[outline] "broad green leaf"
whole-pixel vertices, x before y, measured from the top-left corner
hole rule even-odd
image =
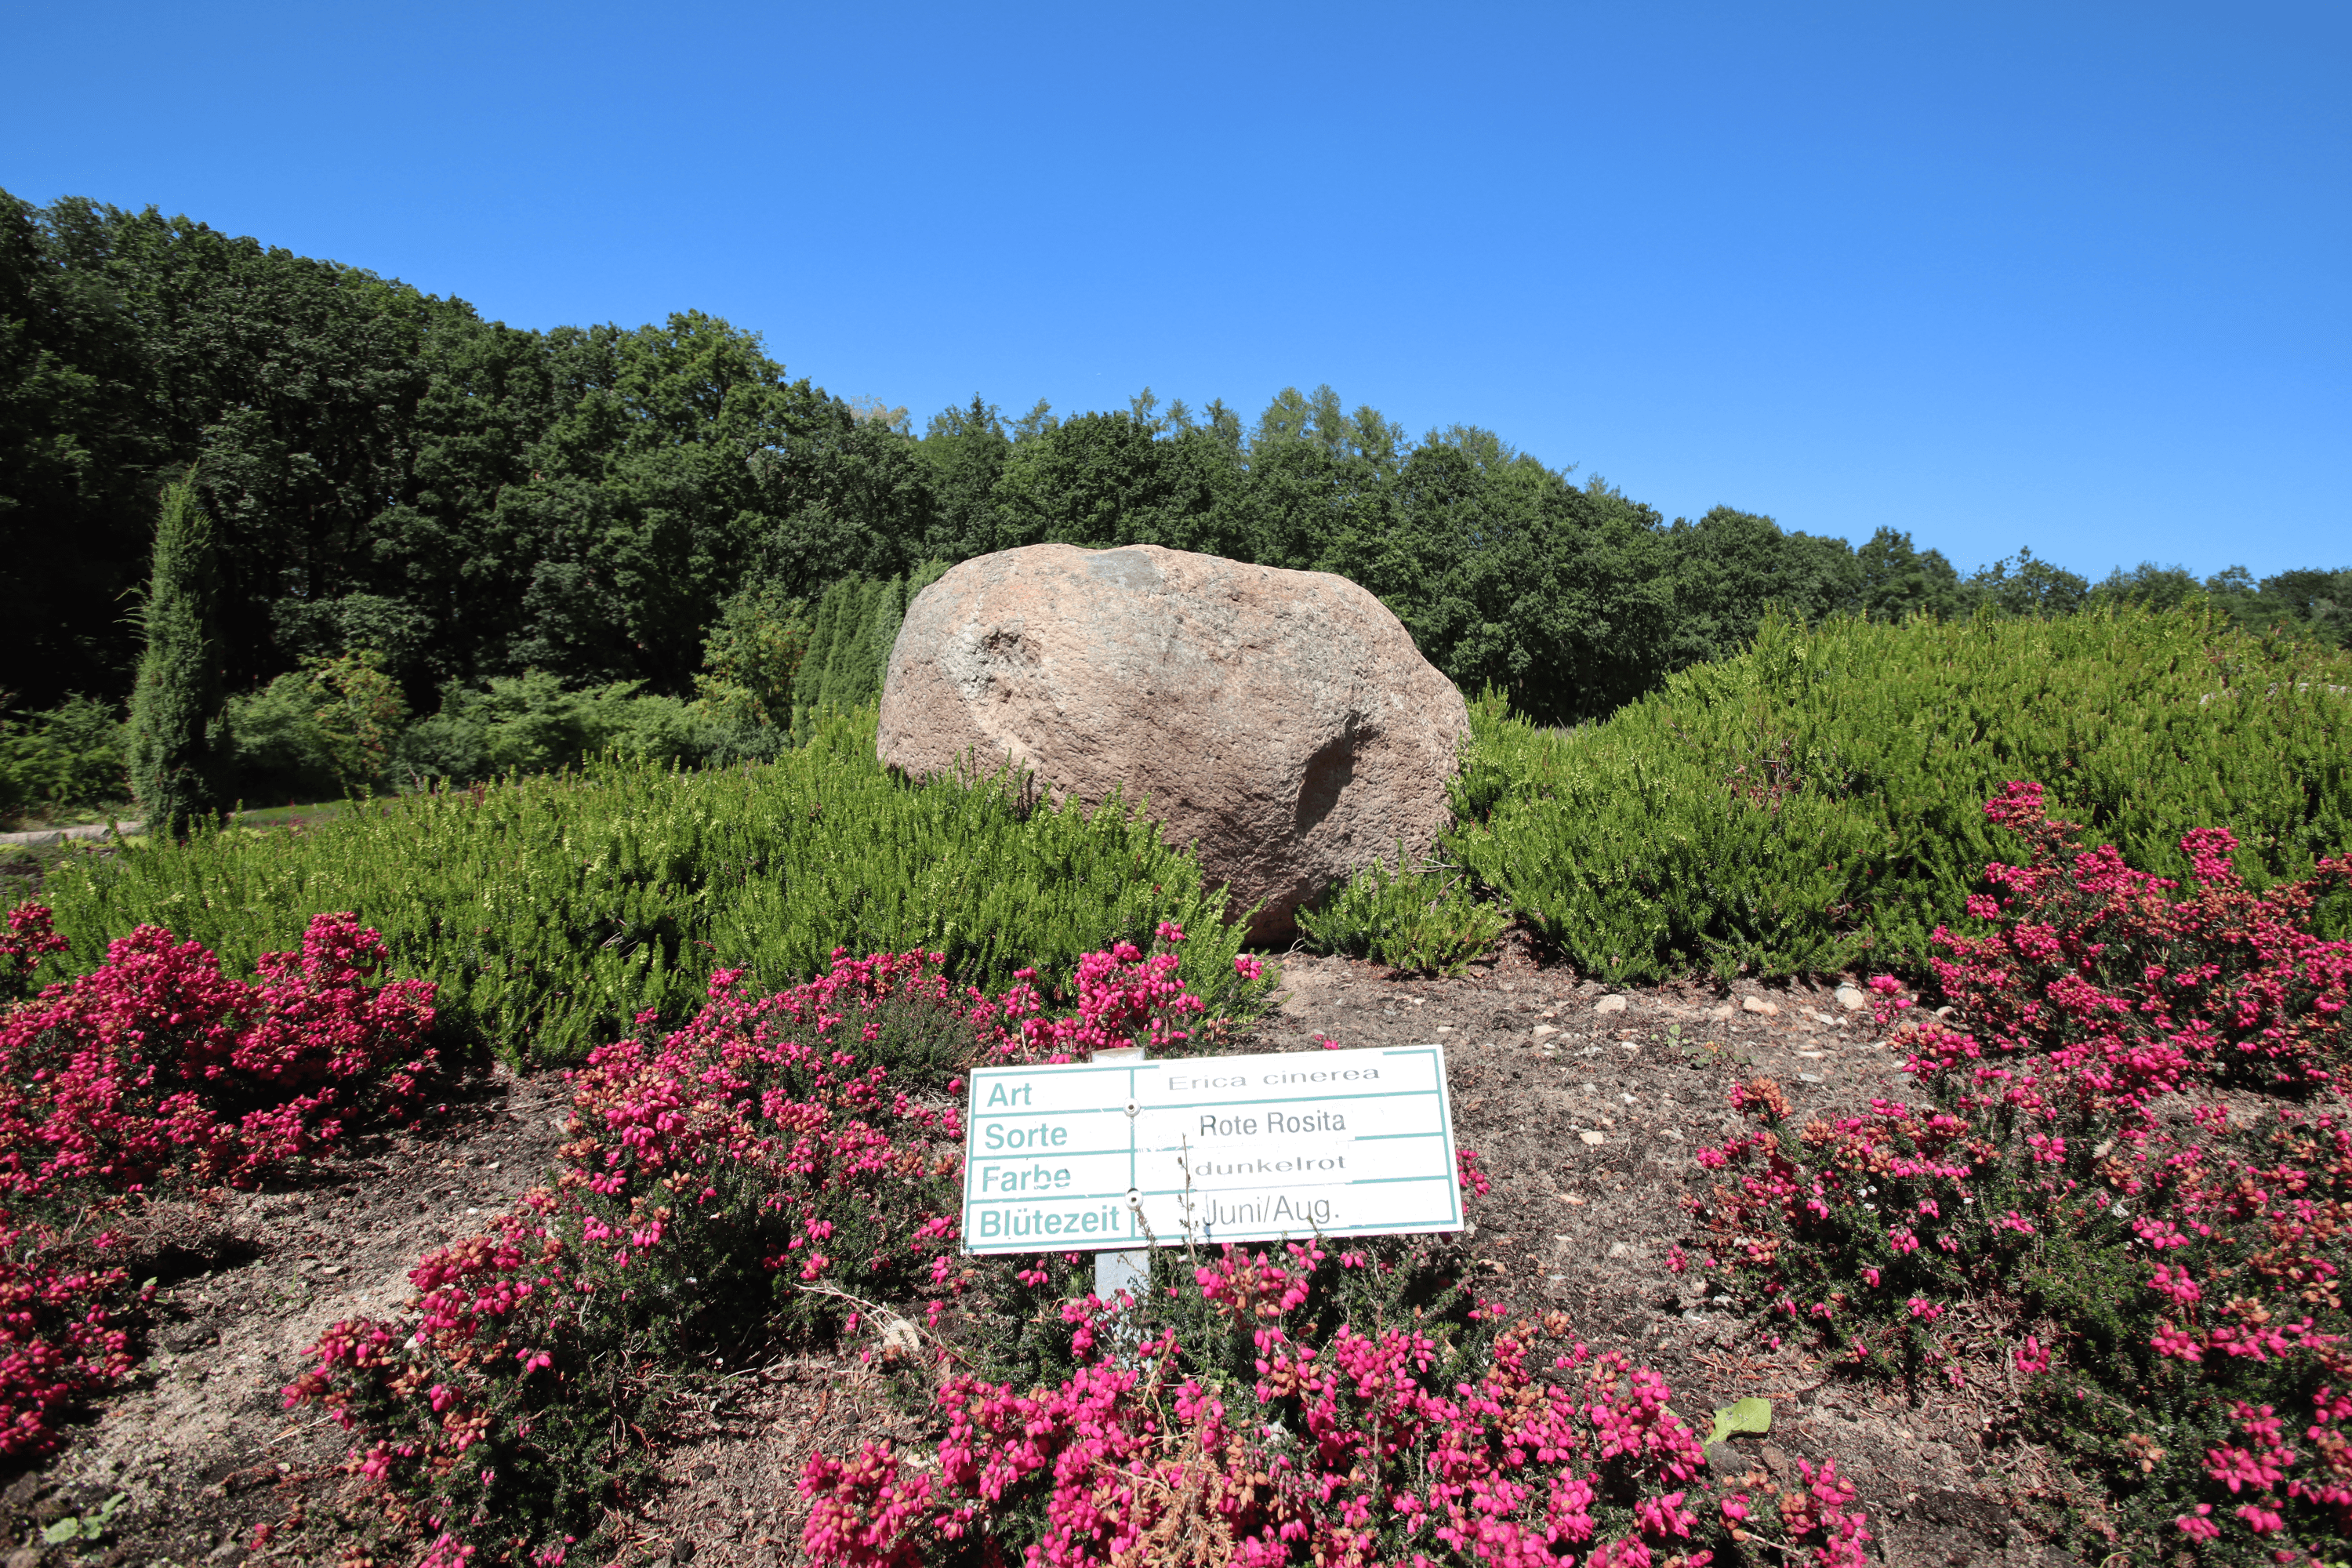
[[[1716,1411],[1706,1446],[1712,1447],[1737,1434],[1767,1434],[1770,1429],[1772,1405],[1769,1400],[1750,1396]]]

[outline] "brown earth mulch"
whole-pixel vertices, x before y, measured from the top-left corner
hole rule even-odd
[[[1969,1386],[1899,1388],[1853,1380],[1707,1302],[1701,1271],[1668,1272],[1667,1250],[1687,1233],[1682,1201],[1702,1178],[1692,1154],[1735,1126],[1725,1094],[1734,1081],[1767,1075],[1782,1083],[1798,1119],[1906,1094],[1899,1052],[1828,986],[1676,985],[1612,992],[1535,959],[1514,936],[1496,961],[1455,980],[1402,977],[1346,959],[1286,958],[1281,1008],[1234,1049],[1314,1049],[1318,1035],[1349,1047],[1444,1041],[1461,1146],[1476,1150],[1493,1184],[1472,1238],[1488,1294],[1530,1309],[1565,1310],[1585,1342],[1659,1369],[1690,1420],[1748,1395],[1773,1401],[1771,1435],[1735,1439],[1714,1453],[1718,1466],[1792,1480],[1795,1459],[1832,1456],[1858,1487],[1884,1561],[1906,1567],[2069,1562],[2037,1539],[2032,1501],[2064,1487],[2036,1450],[2009,1441],[1998,1420],[2007,1366],[2000,1324],[1986,1324]],[[134,1239],[146,1272],[164,1281],[146,1361],[55,1457],[0,1489],[0,1537],[37,1543],[40,1525],[125,1494],[107,1535],[79,1560],[92,1564],[334,1563],[360,1521],[339,1466],[349,1439],[312,1411],[285,1412],[278,1394],[323,1327],[345,1316],[394,1316],[410,1293],[406,1272],[427,1247],[467,1234],[510,1205],[551,1163],[566,1097],[559,1076],[486,1077],[447,1121],[425,1136],[379,1141],[294,1187],[153,1208]],[[762,1568],[796,1562],[802,1510],[794,1484],[811,1451],[845,1452],[867,1436],[927,1437],[849,1346],[841,1356],[793,1354],[725,1374],[675,1410],[659,1454],[664,1487],[611,1526],[625,1563]],[[280,1526],[278,1542],[247,1551],[260,1523]],[[5,1568],[68,1559],[21,1549]]]

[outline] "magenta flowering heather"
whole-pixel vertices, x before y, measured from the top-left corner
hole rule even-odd
[[[48,989],[0,1019],[0,1192],[20,1198],[43,1196],[61,1184],[90,1180],[116,1189],[142,1184],[177,1163],[191,1180],[247,1185],[281,1162],[335,1142],[353,1116],[413,1117],[434,1070],[432,984],[374,979],[384,957],[381,939],[345,914],[314,917],[299,953],[264,954],[255,983],[225,976],[209,951],[145,926],[109,944],[107,962],[92,973]]]
[[[1563,1339],[1565,1319],[1513,1320],[1497,1306],[1475,1310],[1493,1329],[1475,1366],[1447,1379],[1448,1352],[1421,1326],[1339,1323],[1314,1342],[1296,1331],[1315,1307],[1307,1283],[1322,1255],[1294,1245],[1286,1260],[1229,1247],[1195,1275],[1203,1300],[1256,1350],[1255,1378],[1236,1382],[1197,1369],[1171,1332],[1156,1335],[1125,1363],[1096,1362],[1089,1352],[1060,1384],[1026,1389],[959,1374],[946,1379],[935,1402],[947,1425],[933,1463],[915,1464],[891,1444],[869,1444],[846,1459],[813,1456],[801,1483],[812,1504],[802,1549],[821,1568],[914,1568],[976,1538],[1001,1542],[1013,1516],[1044,1521],[1021,1559],[1034,1568],[1175,1561],[1263,1565],[1473,1563],[1556,1568],[1584,1563],[1705,1568],[1719,1546],[1749,1540],[1756,1511],[1746,1495],[1713,1493],[1698,1439],[1668,1408],[1669,1390],[1654,1373]],[[1862,1568],[1870,1535],[1833,1464],[1806,1469],[1808,1490],[1779,1499],[1777,1536],[1817,1563]]]
[[[1184,1444],[1236,1441],[1265,1454],[1270,1480],[1236,1472],[1233,1517],[1255,1519],[1235,1561],[1276,1563],[1327,1520],[1336,1539],[1367,1539],[1409,1517],[1433,1556],[1580,1531],[1624,1560],[1698,1563],[1721,1525],[1691,1482],[1704,1467],[1655,1379],[1572,1347],[1558,1384],[1527,1349],[1490,1384],[1451,1325],[1331,1318],[1330,1280],[1365,1290],[1405,1289],[1404,1246],[1387,1238],[1331,1259],[1318,1244],[1207,1255],[1149,1311],[1180,1308],[1241,1358],[1243,1385],[1185,1372],[1172,1334],[1112,1326],[1114,1305],[1066,1291],[1086,1256],[968,1259],[957,1231],[962,1124],[953,1094],[972,1062],[1062,1058],[1138,1041],[1178,1046],[1201,1010],[1160,955],[1121,945],[1080,961],[1070,1015],[1051,1013],[1034,973],[995,998],[948,985],[937,954],[837,955],[827,976],[763,997],[721,972],[701,1013],[674,1032],[602,1047],[575,1074],[562,1169],[515,1213],[419,1260],[415,1307],[394,1321],[335,1324],[286,1398],[321,1406],[352,1430],[348,1474],[414,1552],[476,1552],[475,1562],[550,1561],[593,1525],[641,1447],[629,1444],[598,1466],[551,1468],[544,1454],[606,1451],[615,1423],[656,1421],[667,1373],[747,1333],[830,1340],[936,1387],[943,1447],[920,1462],[885,1444],[813,1469],[810,1555],[817,1561],[898,1562],[951,1528],[1005,1539],[987,1500],[1015,1494],[1040,1501],[1040,1550],[1075,1563],[1122,1532],[1116,1491],[1037,1496],[1047,1477],[1086,1463],[1140,1469],[1138,1497],[1208,1481]],[[1389,1406],[1416,1414],[1419,1451],[1442,1467],[1401,1490],[1301,1468],[1294,1441],[1386,1455]],[[1041,1387],[985,1373],[986,1336],[1009,1321],[1053,1330],[1056,1371]],[[1581,1479],[1524,1499],[1518,1476],[1566,1444],[1586,1456]],[[905,1040],[950,1037],[957,1051],[901,1079],[884,1059]],[[1263,1405],[1307,1437],[1273,1438],[1223,1414]],[[1173,1518],[1226,1518],[1197,1489]],[[1460,1174],[1467,1196],[1486,1187],[1467,1151]],[[1483,1344],[1503,1330],[1470,1312]]]
[[[0,1455],[37,1454],[56,1447],[60,1413],[119,1378],[133,1365],[129,1327],[151,1295],[106,1261],[116,1238],[84,1221],[130,1194],[165,1185],[252,1184],[291,1160],[336,1144],[355,1118],[410,1118],[434,1072],[432,985],[376,979],[383,944],[347,914],[313,919],[299,953],[265,954],[256,982],[224,975],[210,952],[146,926],[112,943],[100,968],[0,1012]],[[63,945],[40,905],[10,910],[0,968],[18,983]]]
[[[2018,784],[1985,808],[2032,851],[2023,865],[1991,865],[1969,912],[1988,928],[1968,936],[1939,929],[1935,972],[1951,1016],[1927,1016],[1890,976],[1873,980],[1878,1016],[1904,1048],[1923,1104],[1877,1100],[1865,1114],[1820,1117],[1797,1129],[1775,1085],[1743,1085],[1731,1098],[1755,1126],[1698,1156],[1717,1179],[1694,1210],[1706,1246],[1752,1309],[1807,1323],[1852,1367],[1959,1380],[1967,1340],[1993,1323],[2015,1326],[2007,1361],[2022,1382],[2015,1418],[2092,1473],[2112,1476],[2106,1512],[2078,1516],[2085,1551],[2191,1552],[2221,1562],[2340,1557],[2352,1542],[2352,1456],[2335,1389],[2352,1386],[2352,1320],[2341,1294],[2352,1215],[2352,1112],[2340,1089],[2352,945],[2311,933],[2314,904],[2352,891],[2352,860],[2324,858],[2311,881],[2252,892],[2231,867],[2234,838],[2216,828],[2183,837],[2194,869],[2189,889],[2132,869],[2112,847],[2082,849],[2074,827],[2049,817],[2039,785]]]

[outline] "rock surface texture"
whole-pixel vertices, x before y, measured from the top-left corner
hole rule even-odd
[[[880,710],[879,756],[919,777],[950,769],[968,755],[986,769],[1009,762],[1030,770],[1056,797],[1098,802],[1118,786],[1131,805],[1147,796],[1171,840],[1194,844],[1209,880],[1229,886],[1236,911],[1256,906],[1252,940],[1284,941],[1295,931],[1295,910],[1376,856],[1425,852],[1448,820],[1447,784],[1469,722],[1462,694],[1419,653],[1402,624],[1369,592],[1334,574],[1269,568],[1150,545],[1098,550],[1045,543],[975,558],[954,567],[911,605],[891,654]]]

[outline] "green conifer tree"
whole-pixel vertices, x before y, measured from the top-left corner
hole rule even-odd
[[[861,581],[854,576],[835,582],[818,602],[808,650],[795,679],[794,700],[797,708],[814,710],[825,707],[830,673],[839,658],[840,648],[862,603]]]
[[[129,745],[131,783],[148,833],[184,837],[197,821],[217,815],[223,802],[222,662],[215,627],[219,585],[212,528],[189,482],[166,487],[152,552],[152,578],[144,608],[145,647],[132,696]]]

